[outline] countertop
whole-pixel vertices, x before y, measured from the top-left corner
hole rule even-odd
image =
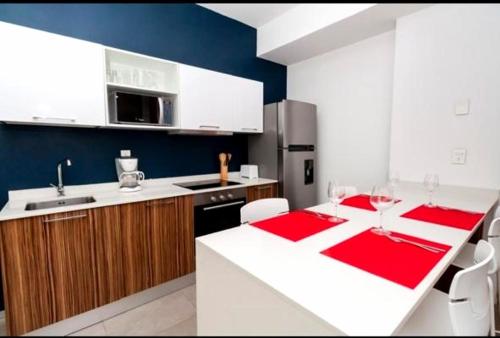
[[[349,221],[296,242],[290,241],[247,224],[196,238],[197,248],[201,245],[220,255],[239,269],[248,273],[249,278],[262,281],[273,294],[277,294],[328,324],[348,335],[390,335],[396,332],[422,300],[471,236],[472,232],[445,226],[399,217],[405,212],[427,201],[427,195],[421,184],[401,182],[395,193],[396,197],[403,200],[384,213],[384,225],[387,229],[450,245],[452,248],[415,289],[408,288],[320,254],[324,250],[378,224],[379,218],[378,213],[341,205],[337,214]],[[498,200],[498,190],[440,186],[434,194],[436,204],[482,212],[492,212]],[[334,214],[334,207],[330,202],[310,208],[315,211],[327,214]],[[235,308],[240,308],[246,304],[236,304]]]
[[[142,184],[143,189],[136,192],[119,192],[117,182],[83,185],[65,186],[65,196],[61,197],[57,197],[56,189],[51,187],[44,188],[9,191],[9,201],[0,212],[0,221],[72,211],[143,201],[202,193],[258,185],[268,184],[277,182],[276,180],[263,178],[251,179],[241,178],[238,172],[231,172],[228,176],[229,180],[241,183],[242,186],[237,185],[199,190],[192,190],[174,185],[174,183],[208,180],[219,178],[219,174],[212,174],[151,179],[144,180]],[[28,211],[24,210],[26,203],[78,197],[82,196],[93,196],[96,202],[91,203]]]

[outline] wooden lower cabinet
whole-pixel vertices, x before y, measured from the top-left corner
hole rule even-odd
[[[97,306],[97,295],[95,291],[97,286],[95,275],[94,242],[89,210],[77,211],[44,216],[43,220],[47,237],[48,258],[50,265],[49,271],[51,282],[51,289],[53,320],[58,321],[92,309]]]
[[[95,239],[97,289],[97,305],[100,306],[117,300],[125,296],[124,263],[122,232],[120,217],[120,205],[91,209]]]
[[[179,230],[178,234],[179,256],[179,261],[180,275],[185,275],[195,271],[195,246],[194,223],[194,203],[193,196],[186,196],[178,198],[177,206],[178,206],[177,214],[180,221],[178,224]]]
[[[193,196],[179,197],[127,204],[0,222],[0,246],[7,329],[8,335],[19,335],[106,304],[156,285],[163,283],[194,271],[194,251]]]
[[[4,301],[7,333],[13,335],[20,335],[36,328],[45,326],[55,321],[52,309],[53,303],[49,273],[49,267],[47,237],[42,217],[33,217],[0,222],[0,228],[1,238],[0,243]]]
[[[268,184],[255,186],[251,186],[247,188],[247,202],[251,202],[259,199],[268,198],[274,198],[278,196],[278,191],[276,182],[271,184]]]
[[[122,242],[123,274],[125,289],[125,295],[127,296],[143,290],[152,286],[152,282],[149,264],[149,255],[150,239],[147,212],[147,202],[140,202],[120,205],[120,219]]]
[[[151,253],[150,262],[152,285],[157,285],[176,278],[180,276],[180,270],[178,262],[179,251],[177,246],[179,232],[177,208],[177,198],[170,198],[159,200],[151,201],[147,203],[148,213],[148,224],[150,228],[150,236],[151,240],[150,251]]]

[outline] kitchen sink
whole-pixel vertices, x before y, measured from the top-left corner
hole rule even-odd
[[[35,210],[51,208],[74,205],[90,203],[95,202],[94,197],[90,196],[83,197],[79,197],[55,200],[39,202],[27,203],[25,209],[26,210]]]

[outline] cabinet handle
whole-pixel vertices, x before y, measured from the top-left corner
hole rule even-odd
[[[76,118],[71,118],[53,117],[36,116],[32,116],[32,119],[35,120],[53,120],[68,121],[73,123],[76,122]]]
[[[214,206],[208,207],[203,208],[203,211],[205,211],[217,209],[223,208],[231,206],[233,206],[242,204],[246,204],[245,203],[244,201],[238,201],[236,202],[228,203]]]
[[[149,202],[145,205],[148,207],[152,207],[154,206],[165,205],[173,204],[176,202],[172,201],[162,201],[158,202]]]
[[[243,128],[242,129],[242,130],[253,131],[258,131],[258,128],[249,128],[245,127]]]
[[[260,190],[264,190],[269,189],[272,187],[268,186],[258,186],[257,189]]]
[[[59,221],[70,220],[74,219],[78,219],[87,217],[87,214],[82,214],[78,215],[71,216],[65,217],[57,218],[45,220],[44,219],[43,223],[49,223]]]
[[[207,128],[216,129],[220,129],[220,126],[210,125],[200,125],[199,128]]]

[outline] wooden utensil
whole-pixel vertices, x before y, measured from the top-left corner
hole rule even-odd
[[[219,159],[222,167],[225,164],[227,156],[225,153],[220,153],[219,155]]]
[[[228,167],[226,163],[227,157],[228,156],[224,153],[220,153],[219,155],[220,165],[220,179],[223,180],[227,180],[228,176]]]

